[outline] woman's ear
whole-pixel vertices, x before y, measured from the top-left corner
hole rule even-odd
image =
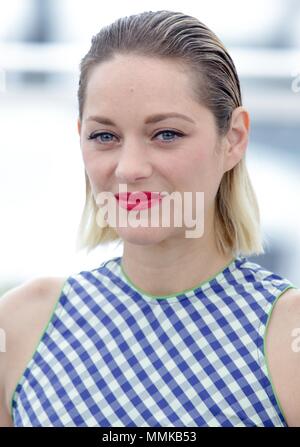
[[[230,128],[225,138],[226,142],[225,146],[224,159],[224,172],[228,171],[234,167],[243,157],[246,151],[248,144],[248,139],[250,127],[250,117],[248,111],[244,107],[240,106],[235,109],[232,113],[231,122]]]
[[[77,123],[77,127],[79,136],[80,136],[81,130],[81,123],[79,118],[78,117]]]

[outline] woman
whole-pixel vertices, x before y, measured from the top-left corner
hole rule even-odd
[[[249,130],[249,114],[242,104],[239,81],[233,61],[216,35],[196,19],[178,12],[158,11],[120,18],[93,37],[91,48],[82,61],[78,94],[79,104],[78,128],[86,176],[86,203],[80,227],[81,246],[90,250],[100,244],[118,239],[124,243],[123,256],[111,259],[91,271],[84,271],[65,278],[39,278],[10,291],[1,300],[0,325],[7,333],[7,352],[2,354],[1,379],[2,425],[32,426],[293,426],[300,423],[299,358],[291,333],[299,325],[300,291],[287,280],[247,260],[246,256],[263,252],[259,223],[259,211],[245,164]],[[174,216],[182,214],[186,203],[172,202],[172,209],[166,206],[168,196],[174,193],[181,198],[190,193],[189,212],[194,213],[200,202],[200,235],[187,237],[187,222],[177,226]],[[171,217],[168,225],[149,226],[149,216],[155,209],[158,217]],[[114,224],[112,210],[114,205],[118,215],[132,218],[126,225]],[[110,208],[104,209],[101,193],[110,194]],[[136,226],[138,220],[148,224]]]

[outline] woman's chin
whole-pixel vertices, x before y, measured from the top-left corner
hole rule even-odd
[[[169,237],[174,233],[174,229],[170,228],[162,227],[140,227],[134,228],[126,227],[118,227],[114,228],[117,233],[122,240],[133,244],[142,245],[148,245],[157,244],[161,242]]]

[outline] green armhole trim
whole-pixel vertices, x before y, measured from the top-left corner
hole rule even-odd
[[[266,327],[263,339],[263,350],[265,362],[268,374],[269,381],[270,381],[273,392],[278,406],[279,407],[281,412],[284,417],[286,424],[287,425],[288,425],[286,421],[287,421],[285,414],[283,410],[276,392],[275,389],[271,376],[267,359],[266,354],[266,337],[270,319],[274,308],[276,303],[278,300],[287,290],[292,289],[297,289],[299,288],[293,285],[291,285],[286,288],[278,295],[270,309],[266,325]]]
[[[60,290],[60,292],[52,310],[51,315],[43,331],[30,359],[23,371],[16,385],[11,399],[10,406],[10,415],[13,422],[14,422],[13,415],[13,403],[15,396],[17,387],[23,378],[24,374],[32,360],[37,350],[46,331],[47,331],[50,324],[52,320],[59,303],[62,292],[68,280],[68,277],[64,282]]]
[[[160,296],[147,293],[134,284],[129,277],[128,277],[123,268],[122,263],[120,263],[121,270],[123,274],[127,280],[130,285],[137,290],[143,295],[147,297],[155,299],[174,298],[180,295],[190,292],[192,292],[198,288],[201,287],[216,277],[220,274],[232,264],[235,262],[238,257],[234,257],[224,266],[216,273],[212,275],[207,279],[202,282],[191,288],[186,289],[180,292],[172,294]]]

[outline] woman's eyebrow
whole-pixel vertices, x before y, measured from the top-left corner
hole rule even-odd
[[[147,118],[146,117],[145,124],[156,123],[163,120],[174,117],[180,118],[189,122],[196,124],[194,120],[193,120],[189,117],[180,113],[175,112],[171,112],[169,113],[152,115]],[[90,116],[84,121],[95,121],[101,124],[110,125],[116,126],[116,124],[110,119],[103,116]]]

